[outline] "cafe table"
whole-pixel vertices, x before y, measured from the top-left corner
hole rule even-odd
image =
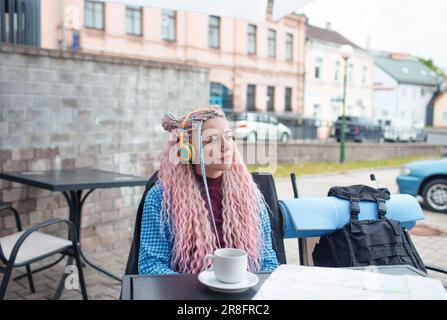
[[[69,211],[69,219],[74,225],[76,229],[79,241],[81,243],[81,226],[82,208],[88,196],[96,189],[101,189],[123,187],[143,186],[147,183],[147,178],[88,168],[79,168],[81,169],[41,171],[23,172],[0,172],[0,178],[34,187],[62,193],[68,203]],[[82,260],[95,269],[121,282],[121,278],[100,267],[94,263],[80,250]],[[48,266],[32,271],[37,272],[52,266],[62,260],[62,258]],[[68,265],[71,261],[73,257],[69,257]]]
[[[225,293],[213,291],[198,281],[198,274],[164,275],[127,275],[123,276],[121,298],[123,300],[249,300],[253,298],[266,279],[270,276],[270,273],[257,273],[259,281],[256,285],[243,292],[235,293]],[[398,266],[385,266],[363,267],[347,268],[355,270],[362,270],[366,272],[378,272],[383,274],[396,275],[410,275],[427,277],[427,275],[411,266],[402,265]]]

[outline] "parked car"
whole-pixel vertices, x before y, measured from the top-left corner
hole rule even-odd
[[[246,112],[238,113],[234,112],[232,113],[227,113],[227,117],[234,132],[236,139],[241,139],[250,142],[273,140],[283,143],[287,143],[291,137],[291,131],[288,127],[281,123],[276,118],[266,114],[250,112]]]
[[[371,119],[363,117],[358,117],[346,116],[345,141],[353,141],[358,142],[371,141],[378,142],[382,141],[383,137],[382,129],[380,125],[375,121]],[[341,126],[342,118],[343,117],[339,117],[335,123],[332,130],[331,136],[336,138],[338,143],[340,140]]]
[[[426,208],[431,211],[443,213],[447,213],[447,159],[440,159],[442,160],[424,161],[420,161],[411,163],[402,168],[400,176],[397,179],[397,183],[399,188],[399,192],[403,194],[409,194],[415,196],[422,196]]]
[[[428,137],[427,133],[424,129],[420,128],[400,126],[395,125],[395,126],[387,125],[383,127],[384,135],[384,140],[388,142],[426,142]]]

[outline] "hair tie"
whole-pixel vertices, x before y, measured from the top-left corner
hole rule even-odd
[[[165,131],[171,132],[176,129],[180,128],[180,119],[179,119],[172,114],[171,112],[167,112],[164,117],[162,121],[162,126]]]

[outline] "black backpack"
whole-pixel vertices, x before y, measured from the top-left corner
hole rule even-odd
[[[408,231],[400,226],[400,222],[386,217],[386,208],[385,201],[390,199],[390,193],[388,189],[376,189],[362,184],[348,187],[332,187],[327,196],[333,196],[350,201],[350,222],[341,229],[329,235],[322,237],[313,252],[314,265],[322,267],[356,267],[374,265],[409,265],[427,273],[424,265],[411,240]],[[359,221],[358,217],[360,212],[360,201],[372,201],[377,203],[379,219]]]

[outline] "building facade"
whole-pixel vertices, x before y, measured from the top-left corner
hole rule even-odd
[[[219,104],[223,107],[237,111],[251,110],[272,112],[278,114],[301,114],[303,107],[304,50],[307,18],[301,15],[291,14],[278,21],[273,21],[270,8],[265,22],[257,23],[226,17],[211,16],[199,13],[164,10],[158,8],[129,6],[121,3],[107,3],[100,1],[78,0],[47,0],[39,2],[41,18],[40,35],[40,46],[49,49],[64,49],[95,53],[144,58],[169,62],[177,62],[209,68],[210,72],[210,102]]]
[[[439,94],[436,98],[434,102],[434,112],[433,123],[433,127],[438,128],[447,128],[447,90],[445,90],[445,91]]]
[[[345,62],[340,53],[342,45],[351,45],[354,49],[354,54],[348,59],[346,101],[346,115],[371,117],[372,113],[373,101],[373,59],[367,52],[338,33],[332,30],[329,26],[325,29],[309,25],[305,52],[305,81],[304,116],[316,119],[320,127],[319,132],[320,138],[327,138],[332,125],[342,113],[343,103],[343,86],[345,67]]]
[[[374,104],[374,118],[385,124],[395,127],[418,128],[423,128],[427,122],[432,122],[432,115],[428,114],[427,110],[433,110],[432,105],[435,95],[438,91],[440,80],[436,74],[423,64],[416,59],[407,55],[383,53],[375,55]]]

